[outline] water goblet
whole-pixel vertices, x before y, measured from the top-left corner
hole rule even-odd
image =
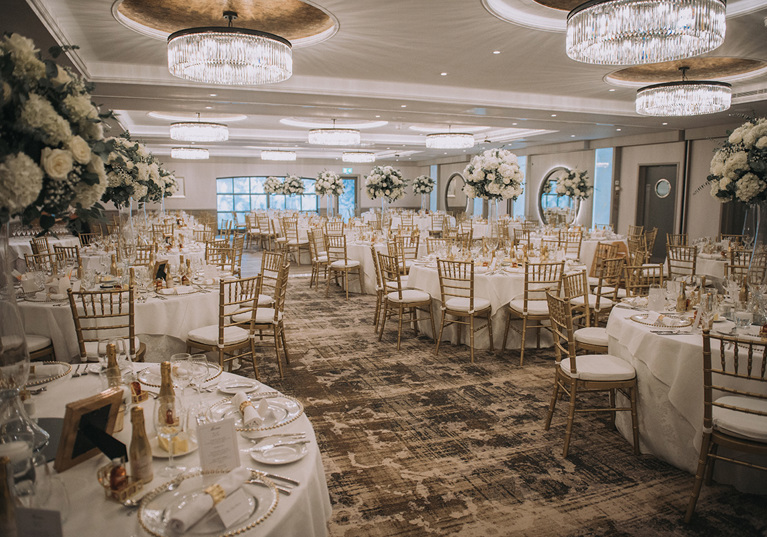
[[[735,327],[737,332],[742,332],[749,326],[750,326],[753,320],[753,313],[747,310],[747,304],[741,303],[737,303],[734,315]]]
[[[198,393],[202,393],[203,384],[208,377],[209,371],[208,360],[206,354],[194,354],[190,356],[189,360],[192,372],[192,378],[191,385],[197,389]]]
[[[181,391],[181,395],[183,396],[186,388],[192,382],[193,370],[189,359],[192,356],[188,353],[179,353],[171,356],[171,375],[175,386]]]
[[[168,461],[167,465],[160,474],[162,476],[172,478],[176,476],[183,470],[176,466],[174,458],[176,447],[176,443],[174,439],[185,433],[187,422],[183,405],[180,398],[176,396],[160,396],[155,400],[154,411],[154,423],[155,431],[159,439],[165,440],[167,444]]]

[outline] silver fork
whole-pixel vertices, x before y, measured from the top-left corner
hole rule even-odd
[[[79,372],[79,370],[82,364],[78,364],[75,369],[74,373],[71,376],[71,378],[76,378],[82,375]]]
[[[299,433],[294,433],[278,434],[270,435],[254,438],[246,438],[252,443],[257,444],[265,440],[273,438],[281,438],[296,439],[296,440],[305,438],[305,433],[301,432]]]

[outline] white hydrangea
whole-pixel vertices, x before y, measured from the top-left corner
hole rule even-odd
[[[26,153],[19,153],[8,155],[0,164],[0,206],[7,208],[11,215],[22,211],[37,200],[43,186],[43,171]]]
[[[30,131],[38,131],[46,144],[53,145],[59,145],[69,140],[72,136],[71,128],[68,122],[56,112],[50,102],[42,96],[35,94],[30,94],[28,100],[24,104],[19,119],[23,126]]]
[[[38,81],[45,76],[45,65],[37,56],[38,51],[35,47],[33,41],[16,33],[3,37],[2,48],[10,54],[14,62],[14,67],[13,74],[22,79],[26,78],[34,82]]]
[[[375,166],[366,178],[365,186],[367,195],[371,199],[385,198],[392,202],[399,199],[405,195],[406,182],[402,176],[401,172],[390,166]]]
[[[431,177],[424,175],[422,175],[415,178],[413,184],[413,192],[416,194],[429,194],[433,191],[435,183]]]
[[[507,150],[491,149],[473,157],[464,171],[464,176],[475,197],[487,199],[508,199],[518,196],[523,190],[521,185],[524,178],[518,163],[517,156]]]
[[[98,119],[98,111],[93,105],[88,95],[69,95],[63,99],[63,108],[69,116],[73,123],[77,124],[80,129],[84,130],[88,123]]]
[[[268,194],[282,194],[283,185],[282,181],[278,178],[273,176],[267,178],[264,184],[264,191]]]
[[[98,182],[88,186],[84,181],[80,181],[74,188],[76,195],[74,202],[84,207],[91,207],[100,200],[106,190],[108,182],[102,159],[98,155],[94,155],[86,167],[87,171],[96,174],[98,178]]]

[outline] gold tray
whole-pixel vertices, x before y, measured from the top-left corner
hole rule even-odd
[[[688,327],[692,325],[692,319],[688,318],[672,317],[671,318],[679,319],[681,322],[680,324],[668,325],[661,323],[656,322],[654,323],[650,323],[646,321],[648,314],[638,314],[630,316],[630,319],[640,324],[656,328],[673,329],[683,328]]]

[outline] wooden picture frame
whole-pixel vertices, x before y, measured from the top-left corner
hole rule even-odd
[[[162,260],[160,261],[156,261],[152,272],[154,280],[161,279],[165,281],[167,280],[168,270],[168,260]]]
[[[82,429],[83,420],[110,435],[114,432],[115,425],[120,406],[123,401],[124,391],[120,388],[114,387],[90,397],[67,404],[62,431],[54,464],[54,469],[58,472],[62,472],[100,453],[99,449],[87,438]]]

